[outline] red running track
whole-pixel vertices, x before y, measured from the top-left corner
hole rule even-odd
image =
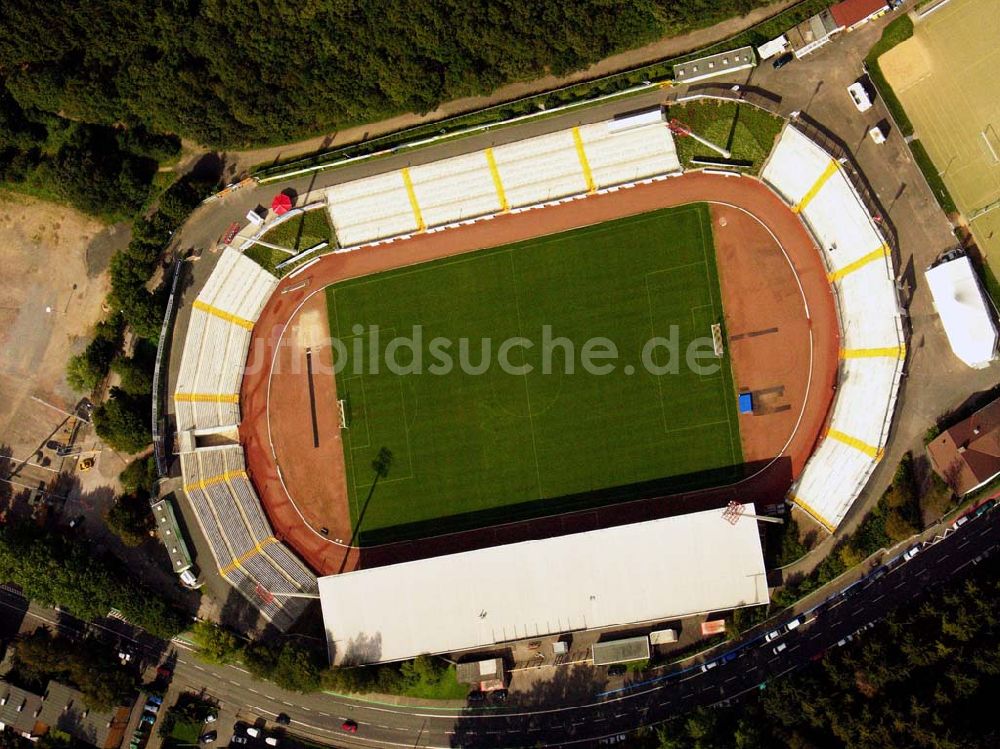
[[[771,190],[757,180],[697,173],[535,210],[340,255],[329,254],[297,276],[281,280],[255,325],[242,387],[240,436],[245,448],[249,472],[277,536],[290,545],[321,575],[640,521],[722,506],[731,500],[753,501],[760,505],[781,502],[817,444],[832,404],[839,353],[839,333],[833,298],[820,255],[802,222]],[[364,548],[347,547],[351,526],[339,426],[330,409],[317,409],[318,448],[310,422],[308,383],[304,363],[307,347],[313,360],[317,402],[333,403],[336,385],[317,342],[326,332],[324,288],[339,281],[474,250],[493,247],[662,208],[697,202],[710,202],[734,377],[738,388],[754,390],[759,413],[740,417],[741,440],[750,476],[733,485],[709,490],[612,504],[602,508],[411,541]]]

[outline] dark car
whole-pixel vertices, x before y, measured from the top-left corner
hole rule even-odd
[[[774,69],[779,69],[783,67],[789,63],[794,59],[794,55],[790,52],[786,52],[775,59],[772,64]]]
[[[607,672],[609,676],[619,676],[624,675],[627,671],[627,666],[620,664],[616,664],[608,667],[608,672]]]
[[[276,717],[276,722],[281,725],[286,726],[290,725],[291,721],[290,717],[284,713],[279,713]]]
[[[484,702],[486,698],[486,693],[481,690],[476,689],[472,691],[468,694],[467,699],[468,704],[480,704]]]
[[[342,722],[341,729],[344,731],[350,733],[357,733],[358,729],[358,725],[357,722],[351,719],[348,719]]]
[[[490,700],[494,703],[502,703],[506,702],[508,695],[508,689],[496,689],[489,693]]]
[[[991,499],[978,506],[971,517],[977,518],[990,511],[997,505],[997,501],[995,499]]]
[[[199,737],[199,743],[208,744],[213,743],[217,738],[217,731],[210,731],[203,734]]]
[[[244,745],[248,744],[249,740],[246,736],[233,736],[230,741],[230,745]]]

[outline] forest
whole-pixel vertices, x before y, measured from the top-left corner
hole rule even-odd
[[[69,122],[174,134],[217,149],[285,141],[406,111],[427,112],[444,100],[491,91],[504,84],[549,73],[562,74],[581,68],[609,54],[749,11],[765,0],[562,0],[558,3],[523,0],[365,0],[326,0],[298,3],[197,0],[174,2],[106,0],[36,2],[9,0],[0,6],[0,94],[3,98],[0,145],[7,172],[24,167],[6,151],[25,152],[25,146],[39,143],[52,115]]]
[[[701,749],[729,747],[744,749],[791,747],[882,749],[886,747],[928,747],[936,749],[965,749],[1000,746],[1000,733],[989,706],[1000,689],[1000,560],[993,556],[970,568],[973,572],[964,580],[956,579],[913,604],[900,609],[843,647],[830,649],[822,659],[768,683],[764,689],[728,707],[702,709],[672,721],[655,734],[635,743],[648,749]]]

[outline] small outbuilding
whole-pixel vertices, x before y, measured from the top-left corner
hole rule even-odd
[[[960,250],[953,250],[945,255],[935,264],[928,268],[925,274],[935,307],[939,315],[950,345],[955,355],[969,367],[977,369],[986,368],[997,356],[997,332],[989,305],[974,268],[968,257]]]

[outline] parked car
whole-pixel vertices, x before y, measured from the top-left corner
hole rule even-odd
[[[264,740],[265,744],[272,747],[277,747],[279,743],[279,739],[274,736],[267,736]]]
[[[140,719],[140,723],[146,723],[152,725],[156,721],[156,716],[148,713],[143,713]]]
[[[248,744],[248,738],[245,736],[240,736],[236,735],[238,736],[233,736],[230,740],[230,744],[240,745],[244,745]]]
[[[252,726],[246,727],[246,734],[253,738],[258,738],[260,735],[260,729]]]
[[[157,706],[162,705],[163,699],[161,696],[154,695],[150,695],[147,700],[147,704],[152,704]]]
[[[508,695],[508,689],[497,689],[491,691],[489,695],[491,702],[496,703],[502,703],[506,702]]]
[[[765,642],[770,642],[778,638],[781,634],[781,630],[775,630],[768,632],[765,636]]]
[[[147,703],[144,707],[144,710],[154,715],[158,714],[160,706],[156,705],[151,705]]]
[[[915,557],[920,551],[920,547],[916,544],[903,554],[903,561],[908,561]]]
[[[608,667],[608,676],[619,676],[624,675],[627,671],[627,667],[622,664],[614,664]]]
[[[795,618],[789,622],[785,625],[785,629],[788,633],[796,629],[804,623],[804,616],[800,616]]]
[[[773,655],[778,655],[787,648],[787,643],[783,642],[772,648]]]
[[[977,518],[988,512],[992,509],[997,505],[997,501],[995,499],[991,499],[978,506],[973,514],[973,518]]]
[[[486,697],[486,693],[481,690],[476,689],[468,693],[467,700],[468,704],[480,704],[485,701]]]
[[[170,666],[162,665],[157,668],[156,674],[158,679],[164,680],[168,680],[172,677],[173,670]]]
[[[276,722],[280,725],[286,726],[290,725],[291,721],[290,717],[284,713],[279,713],[276,717]]]
[[[794,54],[791,52],[787,52],[777,57],[773,62],[772,65],[774,69],[779,69],[783,67],[789,63],[794,60]]]
[[[956,519],[951,526],[951,530],[956,530],[966,523],[967,523],[969,519],[968,515],[963,515]]]
[[[347,719],[342,723],[341,728],[342,730],[349,733],[357,733],[358,729],[358,725],[357,722],[351,719]]]
[[[859,112],[865,112],[872,107],[872,100],[867,90],[861,81],[857,81],[846,88]]]
[[[700,670],[702,673],[706,672],[711,669],[715,668],[718,664],[718,662],[713,660],[707,663],[701,665]]]
[[[213,723],[217,721],[217,715],[213,713],[209,713],[209,714],[205,716],[204,721],[206,723]]]
[[[208,744],[213,743],[217,738],[217,731],[210,731],[203,734],[199,737],[199,743]]]

